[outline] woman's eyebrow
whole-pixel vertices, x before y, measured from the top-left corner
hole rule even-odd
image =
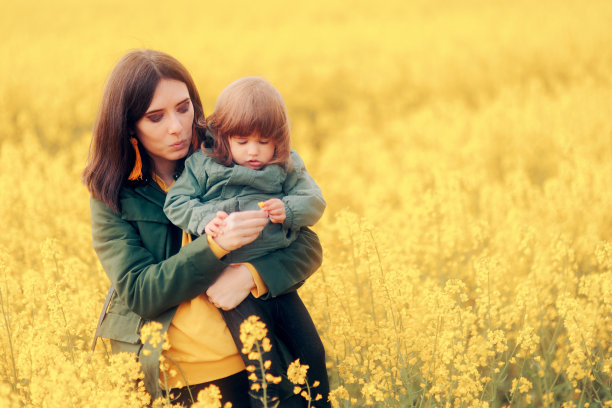
[[[159,108],[161,109],[156,109],[148,111],[143,115],[149,115],[155,113],[160,112],[164,110],[163,108]],[[178,106],[185,103],[189,101],[191,99],[188,97],[183,100],[177,103],[175,106]]]
[[[187,102],[189,102],[190,98],[188,97],[176,104],[176,106],[177,106],[181,105]]]
[[[145,116],[156,113],[161,112],[165,109],[154,109],[156,110],[151,110],[146,112],[145,115]]]

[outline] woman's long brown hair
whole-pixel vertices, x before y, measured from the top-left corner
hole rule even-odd
[[[120,211],[119,195],[122,187],[128,184],[128,177],[135,163],[135,153],[129,138],[134,134],[136,122],[141,119],[150,105],[156,88],[161,79],[174,79],[186,84],[194,109],[194,127],[192,148],[197,145],[197,134],[201,133],[206,125],[202,104],[198,92],[191,76],[184,66],[174,58],[162,52],[151,50],[134,50],[125,55],[117,64],[111,74],[106,85],[99,112],[94,127],[89,152],[88,164],[83,172],[82,178],[94,198],[99,199],[116,212]],[[152,161],[141,144],[140,153],[143,166],[142,171],[145,183],[150,179],[152,170]]]

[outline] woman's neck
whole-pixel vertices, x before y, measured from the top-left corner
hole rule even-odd
[[[174,176],[176,169],[176,161],[160,160],[154,160],[154,171],[157,176],[163,180],[166,185],[170,186],[174,180]]]

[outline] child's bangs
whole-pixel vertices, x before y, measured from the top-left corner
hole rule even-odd
[[[234,137],[236,136],[245,137],[250,135],[254,132],[259,130],[254,121],[238,120],[233,120],[229,117],[222,127],[218,129],[219,133],[220,133],[228,137]]]
[[[221,129],[217,129],[226,136],[241,136],[245,137],[257,132],[262,139],[281,140],[285,135],[287,127],[287,118],[283,111],[276,109],[269,109],[269,106],[242,106],[240,111],[226,116]]]

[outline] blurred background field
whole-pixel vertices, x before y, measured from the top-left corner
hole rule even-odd
[[[130,391],[130,379],[138,373],[128,360],[107,356],[100,345],[90,364],[84,362],[108,282],[91,248],[88,194],[80,179],[105,78],[117,61],[130,48],[155,48],[169,53],[184,63],[193,75],[208,114],[223,86],[243,75],[261,75],[271,81],[285,97],[292,123],[292,141],[323,190],[329,206],[317,229],[325,249],[324,266],[300,289],[327,347],[334,406],[421,407],[612,407],[612,121],[612,4],[608,1],[445,0],[280,2],[90,1],[59,0],[54,2],[6,1],[0,14],[0,260],[0,407],[108,406],[144,406],[143,397]]]

